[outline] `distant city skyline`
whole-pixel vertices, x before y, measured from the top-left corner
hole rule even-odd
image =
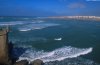
[[[100,16],[100,1],[98,0],[0,0],[0,16]]]

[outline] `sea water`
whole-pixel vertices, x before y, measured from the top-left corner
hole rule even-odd
[[[100,47],[99,49],[100,43],[100,21],[86,20],[73,20],[51,19],[43,18],[39,17],[1,17],[0,20],[0,27],[4,27],[9,25],[10,29],[9,36],[9,41],[13,43],[14,44],[14,48],[12,53],[12,57],[16,58],[17,56],[18,60],[17,61],[23,60],[26,59],[30,62],[36,59],[40,59],[44,61],[46,65],[82,65],[99,65],[100,61],[100,56],[99,58],[100,51]]]

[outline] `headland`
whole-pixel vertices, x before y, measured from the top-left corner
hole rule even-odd
[[[93,20],[100,21],[100,17],[98,16],[50,16],[52,17],[48,17],[46,18],[53,19],[68,19],[81,20]]]

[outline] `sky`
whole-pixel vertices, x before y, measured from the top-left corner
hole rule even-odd
[[[0,16],[74,16],[78,15],[83,16],[100,16],[100,0],[0,0]]]

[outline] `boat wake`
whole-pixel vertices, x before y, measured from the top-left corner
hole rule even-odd
[[[29,49],[24,52],[26,53],[24,53],[20,56],[18,61],[26,59],[30,62],[36,59],[40,59],[44,61],[44,62],[57,61],[55,60],[59,61],[63,60],[67,58],[73,58],[78,57],[78,56],[87,54],[91,52],[92,52],[93,48],[84,48],[80,49],[82,48],[77,48],[69,46],[64,46],[66,47],[59,48],[54,50],[50,52],[46,52],[42,50],[43,51],[38,51],[34,50],[30,49],[32,50]]]

